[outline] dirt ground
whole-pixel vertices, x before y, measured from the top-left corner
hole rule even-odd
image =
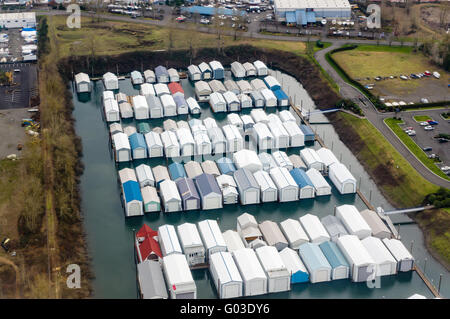
[[[0,137],[1,135],[0,144],[0,158],[3,158],[12,153],[20,155],[20,151],[17,150],[17,146],[19,143],[23,143],[25,136],[25,129],[21,125],[22,119],[26,118],[30,118],[30,114],[27,110],[27,108],[23,108],[19,109],[0,110]]]
[[[421,22],[434,30],[446,31],[445,25],[447,27],[450,23],[450,7],[447,12],[444,16],[444,28],[442,28],[441,23],[441,17],[442,9],[438,6],[429,6],[427,7],[422,7],[420,11],[420,16]]]

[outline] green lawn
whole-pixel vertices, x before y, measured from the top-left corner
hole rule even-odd
[[[427,115],[417,115],[413,117],[416,122],[422,122],[430,120],[431,120],[433,119],[429,116]]]
[[[393,118],[389,118],[384,121],[394,132],[408,148],[423,164],[433,172],[439,176],[445,179],[450,180],[450,178],[445,174],[435,165],[433,160],[428,158],[425,152],[408,136],[398,124],[403,124],[403,121],[394,119]]]
[[[426,195],[437,191],[438,187],[430,183],[421,176],[409,163],[384,137],[367,119],[360,119],[352,115],[341,112],[337,114],[339,120],[343,120],[345,125],[349,129],[348,134],[357,135],[360,139],[353,142],[359,146],[353,151],[360,161],[366,164],[367,168],[376,178],[377,184],[383,191],[385,196],[389,197],[394,204],[400,207],[408,207],[421,204]],[[384,178],[379,176],[381,171],[387,175]],[[355,136],[349,137],[354,140]]]

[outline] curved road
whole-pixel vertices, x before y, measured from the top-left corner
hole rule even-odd
[[[393,146],[425,179],[434,184],[446,188],[450,188],[450,181],[446,180],[435,174],[425,166],[410,151],[384,123],[384,118],[392,117],[393,113],[380,113],[365,95],[355,88],[343,80],[333,67],[328,62],[325,57],[326,54],[332,50],[338,48],[349,41],[335,41],[333,45],[325,49],[316,52],[315,57],[318,62],[329,75],[330,75],[340,88],[340,94],[345,98],[353,100],[358,103],[361,108],[364,112],[366,117],[384,136]],[[364,103],[360,101],[360,99],[364,101]]]
[[[345,98],[355,100],[364,111],[366,117],[400,153],[425,179],[434,184],[446,188],[450,188],[450,181],[444,179],[435,174],[422,164],[384,123],[383,120],[393,115],[389,113],[382,113],[378,112],[373,104],[358,90],[344,81],[324,57],[326,53],[343,45],[351,43],[358,44],[374,44],[375,40],[351,39],[345,39],[323,38],[323,41],[332,42],[331,47],[315,52],[315,58],[325,71],[330,75],[340,88],[340,94]],[[294,42],[307,41],[309,37],[301,36],[282,36],[262,34],[258,33],[258,28],[256,24],[251,23],[248,31],[239,33],[239,37],[245,37],[259,39],[275,40],[294,41]],[[174,17],[167,10],[163,20],[153,20],[135,19],[125,16],[106,14],[98,14],[100,18],[127,22],[140,23],[158,26],[167,26]],[[69,15],[64,11],[54,11],[40,11],[36,14],[45,15]],[[211,28],[199,26],[196,30],[199,32],[209,33],[214,32]],[[413,46],[412,42],[391,42],[390,45],[396,45]],[[173,23],[172,27],[184,29],[185,25],[178,23]],[[223,31],[225,35],[234,36],[234,31]],[[389,41],[377,41],[381,45],[388,45]],[[82,12],[82,16],[93,16],[88,13]],[[318,38],[311,35],[311,38]]]

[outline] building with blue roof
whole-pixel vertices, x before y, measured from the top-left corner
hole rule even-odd
[[[177,179],[187,177],[185,169],[183,164],[175,162],[168,165],[168,169],[170,176],[173,181],[177,181]]]
[[[275,17],[278,22],[285,22],[289,25],[305,25],[311,23],[315,23],[323,19],[349,19],[351,16],[351,6],[348,0],[327,0],[323,1],[309,0],[273,0]]]
[[[309,282],[309,274],[305,266],[301,260],[300,257],[296,251],[288,247],[287,247],[280,251],[279,254],[284,264],[288,270],[291,274],[291,284]]]
[[[224,8],[207,7],[203,6],[192,6],[190,7],[185,7],[181,9],[181,12],[187,12],[191,14],[197,14],[207,16],[213,16],[217,14],[220,15],[232,16],[233,15],[239,15],[243,16],[246,15],[246,11],[241,11]]]
[[[204,173],[195,178],[195,184],[201,199],[201,205],[203,210],[217,209],[223,207],[222,193],[218,184],[216,180],[213,175]]]
[[[331,266],[331,280],[346,279],[348,278],[350,271],[350,267],[347,261],[338,246],[334,242],[330,241],[326,241],[318,245],[320,248]]]
[[[277,99],[277,102],[278,106],[288,106],[289,104],[289,98],[285,92],[280,88],[281,89],[273,90],[273,92]]]
[[[304,134],[305,138],[304,141],[307,142],[314,142],[315,138],[315,134],[310,127],[304,124],[300,124],[300,128]]]
[[[299,254],[310,275],[310,283],[326,282],[331,280],[331,272],[332,268],[322,251],[318,245],[319,244],[307,243],[303,243],[299,248]]]
[[[168,83],[169,81],[169,74],[167,68],[163,66],[160,65],[155,68],[155,75],[158,83]]]
[[[139,185],[137,181],[130,180],[122,184],[123,199],[125,205],[126,217],[143,215],[143,211],[142,196]]]
[[[176,184],[182,200],[183,210],[187,211],[188,210],[196,210],[200,209],[201,204],[201,200],[193,180],[189,178],[184,177],[176,180]]]
[[[314,198],[315,196],[315,191],[313,183],[311,181],[305,171],[299,168],[295,168],[290,171],[289,172],[297,184],[299,188],[299,199]]]
[[[232,175],[236,170],[236,168],[233,162],[230,158],[225,157],[219,158],[221,159],[216,160],[217,165],[221,173],[221,174]]]
[[[129,140],[133,159],[143,159],[148,157],[147,154],[147,146],[144,135],[140,133],[133,133],[133,134],[129,136]]]
[[[327,241],[319,244],[319,246],[332,268],[331,275],[331,280],[347,279],[349,276],[349,265],[346,260],[344,256],[340,250],[335,242]]]

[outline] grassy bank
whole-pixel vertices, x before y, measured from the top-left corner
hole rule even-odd
[[[74,134],[71,115],[72,108],[71,99],[54,63],[58,60],[58,46],[54,39],[54,30],[41,19],[39,26],[39,70],[38,77],[40,105],[40,137],[27,137],[19,161],[0,160],[0,218],[3,222],[0,226],[0,235],[11,239],[10,252],[15,251],[16,255],[12,256],[0,249],[0,297],[5,298],[12,298],[16,296],[20,298],[84,298],[90,295],[90,273],[82,229],[82,222],[79,209],[78,178],[82,170],[78,160],[81,153],[80,142]],[[81,268],[81,289],[68,289],[66,283],[66,269],[69,264],[78,264]]]
[[[358,118],[349,114],[340,112],[329,116],[331,117],[340,137],[344,142],[353,152],[364,166],[386,197],[394,206],[401,207],[408,207],[421,204],[427,194],[437,191],[438,187],[430,183],[424,179],[417,172],[383,136],[368,120]]]
[[[393,118],[389,118],[384,120],[385,123],[400,139],[417,158],[428,168],[434,173],[439,176],[447,180],[450,180],[450,178],[445,174],[437,167],[432,159],[428,158],[426,153],[414,142],[411,137],[407,135],[399,125],[400,124],[404,124],[404,122]]]
[[[450,208],[444,208],[442,209],[429,210],[418,213],[415,218],[421,228],[425,230],[425,240],[428,247],[435,253],[434,255],[442,264],[446,266],[447,270],[450,270]]]

